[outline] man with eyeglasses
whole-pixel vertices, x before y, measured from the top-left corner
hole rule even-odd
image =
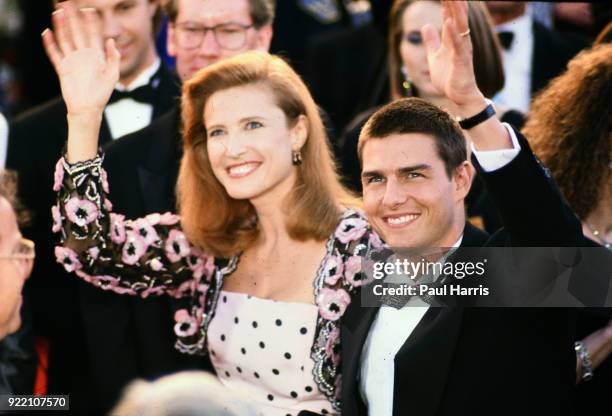
[[[79,307],[88,333],[88,352],[92,368],[92,381],[97,401],[96,414],[105,414],[118,398],[122,389],[134,378],[151,378],[190,368],[213,369],[207,361],[180,353],[174,349],[175,336],[169,328],[174,326],[172,300],[167,297],[138,298],[115,296],[84,284],[78,284]],[[268,50],[272,36],[272,23],[274,15],[274,2],[270,0],[165,0],[160,3],[169,20],[167,47],[168,53],[176,59],[176,69],[181,81],[186,81],[199,70],[220,60],[250,50]],[[174,191],[181,156],[180,107],[177,99],[173,110],[142,130],[124,137],[106,147],[104,164],[109,174],[110,196],[114,211],[130,218],[138,218],[154,212],[176,211]]]
[[[35,254],[33,242],[23,238],[19,230],[16,213],[11,202],[15,200],[15,184],[12,176],[0,170],[0,340],[17,330],[21,323],[20,310],[22,301],[21,292],[25,281],[29,276],[32,269]]]

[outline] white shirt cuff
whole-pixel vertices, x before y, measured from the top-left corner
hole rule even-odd
[[[471,144],[471,148],[474,155],[485,172],[492,172],[505,166],[513,160],[520,152],[521,148],[513,128],[507,123],[501,123],[507,130],[511,139],[513,147],[512,149],[504,149],[489,151],[477,151],[472,142]]]

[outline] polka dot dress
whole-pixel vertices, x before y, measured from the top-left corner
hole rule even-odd
[[[318,391],[312,375],[313,362],[310,356],[314,335],[318,310],[315,305],[300,303],[282,302],[259,298],[240,293],[221,291],[215,315],[208,329],[208,346],[211,360],[222,383],[230,389],[239,391],[248,397],[261,413],[267,416],[276,416],[297,415],[302,409],[321,414],[336,414],[323,394]]]

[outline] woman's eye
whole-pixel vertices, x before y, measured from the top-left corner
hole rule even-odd
[[[208,136],[211,137],[217,137],[223,134],[223,130],[219,129],[216,129],[209,131]]]
[[[423,40],[420,32],[416,31],[412,31],[405,35],[405,40],[409,43],[413,45],[418,45],[422,44]]]
[[[251,121],[246,124],[246,128],[247,130],[256,129],[264,126],[259,122],[257,121]]]

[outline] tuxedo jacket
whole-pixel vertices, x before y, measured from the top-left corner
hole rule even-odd
[[[458,305],[430,308],[395,356],[393,415],[441,416],[446,415],[559,415],[572,414],[572,396],[575,377],[574,328],[574,313],[566,309],[540,308],[536,310],[528,308],[471,308]],[[519,155],[503,168],[487,173],[475,163],[504,219],[505,229],[490,237],[466,223],[461,246],[577,246],[582,239],[580,223],[564,202],[549,174],[533,156],[525,139],[518,134],[521,148]],[[378,309],[360,307],[358,294],[350,304],[342,319],[341,337],[343,364],[342,398],[343,416],[366,415],[367,410],[360,395],[360,365],[362,349]]]
[[[568,62],[583,49],[589,46],[589,40],[573,33],[561,33],[550,29],[538,22],[534,20],[533,27],[534,44],[532,57],[531,90],[532,96],[547,85],[550,80],[565,71]]]
[[[78,279],[64,271],[55,261],[53,247],[57,239],[51,232],[52,221],[50,209],[55,202],[56,196],[52,189],[55,165],[62,154],[67,137],[67,113],[64,101],[60,97],[18,116],[10,126],[7,167],[19,173],[19,195],[22,202],[33,214],[31,225],[23,229],[24,235],[36,241],[37,255],[32,276],[26,284],[25,293],[31,300],[34,318],[34,328],[37,334],[46,336],[50,339],[48,387],[50,393],[71,394],[71,408],[86,414],[101,414],[98,409],[111,405],[108,400],[103,405],[99,400],[103,395],[94,388],[98,385],[117,385],[116,379],[103,377],[98,365],[100,357],[108,354],[111,350],[100,351],[98,341],[89,334],[96,329],[88,326],[87,312],[88,306],[77,295]],[[156,76],[159,80],[153,105],[153,120],[175,107],[180,92],[176,77],[162,66]],[[99,140],[102,147],[111,142],[110,131],[104,118]],[[114,365],[105,367],[103,374],[122,372],[122,367]],[[144,375],[141,367],[133,375]],[[95,308],[97,304],[92,302],[91,308]]]

